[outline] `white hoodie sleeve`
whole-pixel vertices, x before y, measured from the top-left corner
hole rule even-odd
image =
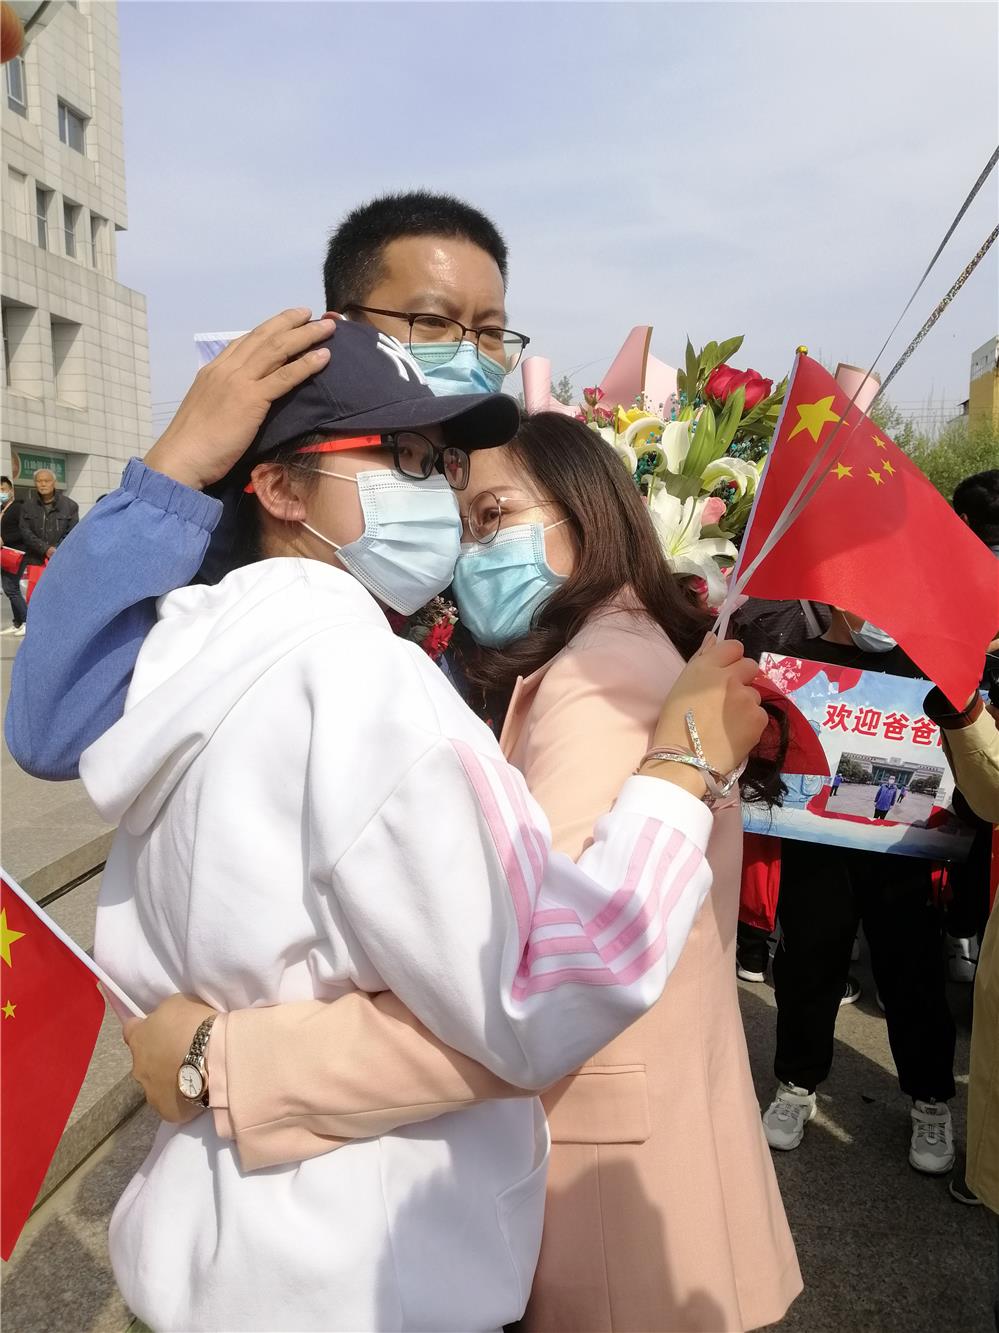
[[[484,745],[441,737],[414,760],[333,867],[331,888],[351,933],[389,989],[442,1040],[483,1064],[507,1081],[526,1088],[543,1088],[576,1068],[639,1017],[658,999],[711,884],[711,874],[704,855],[713,820],[705,805],[674,785],[648,776],[628,779],[612,811],[597,823],[595,839],[577,863],[551,849],[548,823],[517,770]]]

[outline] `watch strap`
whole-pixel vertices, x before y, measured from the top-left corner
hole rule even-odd
[[[205,1089],[200,1101],[205,1107],[209,1105],[207,1064],[206,1063],[207,1049],[212,1027],[218,1016],[214,1014],[209,1016],[200,1023],[195,1033],[188,1051],[182,1063],[191,1065],[198,1069],[205,1081]]]

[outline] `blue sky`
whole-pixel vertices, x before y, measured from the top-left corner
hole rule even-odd
[[[682,364],[683,341],[748,335],[736,361],[779,379],[802,341],[824,359],[869,363],[996,142],[998,12],[992,4],[718,3],[376,3],[123,0],[119,5],[130,231],[119,238],[120,277],[148,296],[155,424],[161,428],[195,372],[193,333],[246,327],[290,304],[322,305],[321,267],[328,231],[352,204],[386,190],[424,186],[460,193],[492,215],[511,244],[510,320],[581,387],[595,380],[634,323],[655,324],[653,349],[665,361]],[[967,395],[969,354],[999,329],[997,245],[892,387],[897,402],[922,418],[929,398],[950,408]],[[969,212],[885,356],[885,371],[991,230],[999,201],[995,176]]]

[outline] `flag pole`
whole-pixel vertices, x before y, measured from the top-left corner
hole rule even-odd
[[[134,1016],[141,1019],[147,1016],[121,989],[95,961],[49,917],[1,866],[0,876],[9,889],[79,961],[84,964],[106,990],[112,995]]]

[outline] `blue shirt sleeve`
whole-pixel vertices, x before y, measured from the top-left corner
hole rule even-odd
[[[27,632],[15,660],[5,724],[6,742],[18,765],[36,777],[55,780],[77,778],[81,753],[121,717],[133,669],[143,640],[156,621],[156,598],[191,581],[197,573],[222,510],[220,501],[188,488],[132,459],[124,471],[121,486],[98,503],[61,543],[31,599]]]

